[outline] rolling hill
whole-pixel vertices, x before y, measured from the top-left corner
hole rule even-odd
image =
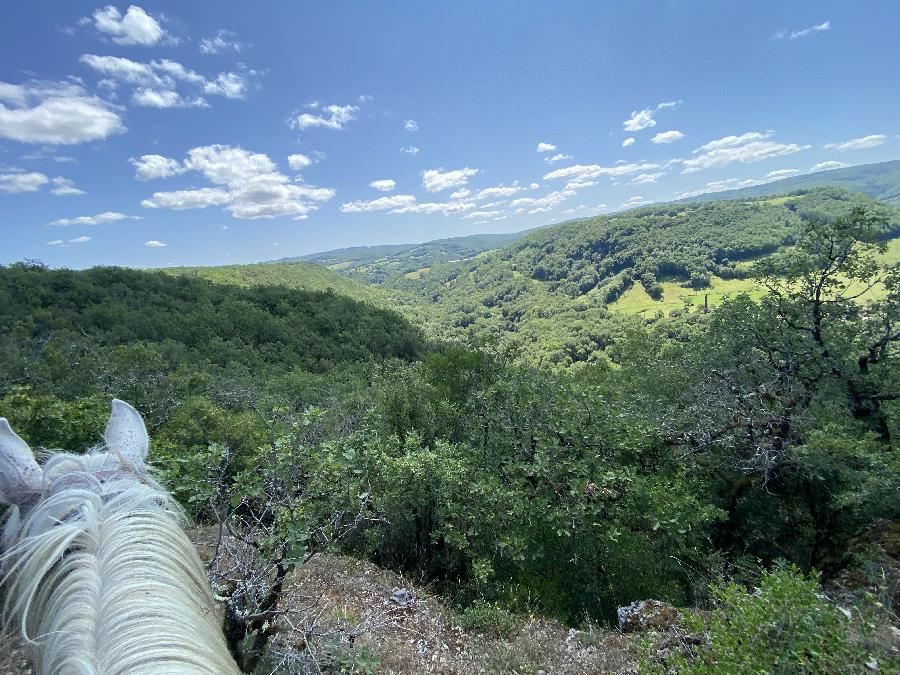
[[[387,297],[376,288],[370,287],[318,264],[299,262],[234,265],[211,267],[177,267],[165,268],[158,271],[173,275],[201,278],[214,283],[247,288],[255,286],[280,286],[303,291],[326,291],[330,290],[339,295],[381,306],[388,304]]]

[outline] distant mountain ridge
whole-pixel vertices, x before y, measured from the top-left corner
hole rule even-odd
[[[440,239],[418,244],[405,244],[350,247],[271,261],[278,264],[298,262],[313,263],[327,267],[359,281],[370,284],[381,284],[390,276],[413,273],[440,264],[467,260],[485,251],[504,247],[519,241],[535,230],[531,229],[512,233],[490,233]]]
[[[800,175],[758,185],[726,191],[707,193],[679,201],[717,201],[778,195],[830,185],[861,193],[893,205],[900,206],[900,159],[877,163],[860,165]]]

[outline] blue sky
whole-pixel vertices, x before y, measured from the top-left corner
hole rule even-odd
[[[614,2],[258,2],[142,2],[138,5],[73,2],[12,3],[5,8],[0,38],[0,263],[35,257],[54,266],[208,264],[258,261],[351,245],[410,242],[478,232],[512,231],[709,190],[738,186],[828,167],[900,158],[900,92],[896,43],[900,6],[897,2],[627,1]]]

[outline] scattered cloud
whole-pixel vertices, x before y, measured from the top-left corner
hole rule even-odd
[[[217,188],[198,188],[200,189],[183,190],[154,193],[151,198],[146,199],[141,202],[141,206],[145,208],[163,208],[179,210],[205,208],[209,206],[218,206],[230,203],[232,198],[230,192]]]
[[[135,5],[129,6],[124,15],[115,6],[109,5],[103,8],[97,9],[93,14],[93,24],[96,30],[105,36],[109,36],[114,43],[121,45],[153,46],[162,40],[166,35],[165,31],[157,20],[140,7]]]
[[[75,186],[73,181],[62,176],[58,176],[51,179],[52,186],[51,193],[57,196],[78,196],[86,194],[86,192],[76,187]]]
[[[445,215],[468,211],[476,207],[475,202],[455,201],[448,202],[437,202],[417,203],[411,204],[394,209],[390,213],[401,214],[435,214],[439,213]]]
[[[230,30],[220,29],[215,36],[208,38],[203,38],[200,40],[199,51],[203,54],[212,55],[221,54],[227,52],[233,52],[240,53],[251,45],[243,43],[236,40],[236,34]]]
[[[38,143],[51,145],[74,144],[103,139],[126,131],[118,112],[101,99],[87,93],[80,83],[71,81],[52,82],[33,80],[27,83],[18,85],[0,82],[0,138],[26,143]]]
[[[681,99],[676,101],[672,101],[660,102],[657,106],[657,110],[672,109],[677,109],[682,103]]]
[[[279,172],[274,162],[266,154],[250,152],[239,147],[224,145],[198,146],[190,150],[181,165],[182,170],[198,172],[216,186],[196,189],[154,193],[151,197],[142,201],[142,207],[149,208],[190,209],[224,205],[233,217],[241,219],[273,218],[287,216],[302,220],[318,208],[317,204],[334,198],[335,190],[291,181],[289,177]]]
[[[416,203],[416,198],[412,195],[391,195],[368,201],[355,201],[342,204],[340,210],[345,213],[355,213],[377,211],[387,211]]]
[[[846,163],[838,161],[831,160],[829,161],[823,161],[812,166],[809,171],[812,172],[824,171],[849,167],[850,165]]]
[[[149,154],[136,158],[132,157],[128,161],[135,169],[135,178],[140,181],[146,181],[155,179],[172,177],[183,173],[188,170],[178,161],[164,156],[153,154]]]
[[[776,33],[772,39],[788,39],[792,40],[807,37],[817,32],[827,31],[831,29],[830,21],[827,20],[819,24],[814,25],[804,29],[795,31],[789,31],[784,29]]]
[[[635,144],[635,142],[636,142],[634,137],[629,137],[625,139],[624,139],[622,143],[622,148],[628,147]]]
[[[419,127],[416,121],[411,119],[409,119],[404,121],[404,127],[406,131],[413,132],[418,131]]]
[[[554,144],[543,142],[539,142],[537,145],[537,153],[551,152],[556,150],[556,145]]]
[[[413,156],[418,154],[420,150],[417,146],[404,146],[400,148],[400,152],[404,154],[414,155]]]
[[[511,197],[525,190],[524,187],[515,184],[511,186],[498,185],[500,186],[486,188],[481,190],[472,198],[476,200],[503,198]],[[468,190],[463,197],[469,196]],[[459,193],[452,193],[451,198],[455,195]]]
[[[316,105],[313,109],[321,110],[321,114],[303,113],[289,119],[289,127],[304,130],[315,128],[325,128],[337,130],[342,130],[346,124],[356,119],[356,114],[359,110],[359,106],[347,105],[343,106],[333,105],[322,107]]]
[[[692,151],[697,157],[682,160],[683,173],[689,173],[709,168],[722,167],[735,162],[750,163],[792,154],[807,149],[812,146],[795,144],[784,144],[769,140],[774,132],[749,132],[744,134],[727,136],[707,143]]]
[[[396,182],[391,179],[381,179],[379,180],[375,180],[369,183],[369,186],[377,190],[384,192],[389,192],[394,190],[396,186]]]
[[[249,85],[246,75],[255,75],[256,71],[245,69],[245,75],[234,72],[224,72],[209,78],[174,61],[165,59],[141,62],[122,57],[91,54],[81,54],[79,61],[106,78],[103,82],[117,82],[135,86],[131,99],[134,104],[141,106],[163,108],[208,107],[208,102],[200,94],[236,99],[244,99]],[[184,95],[178,91],[179,86],[192,87],[193,95]]]
[[[780,170],[774,170],[759,178],[742,179],[732,178],[709,182],[703,187],[697,190],[681,193],[676,196],[676,199],[684,199],[698,196],[704,194],[718,192],[749,187],[760,185],[785,178],[802,172],[795,169],[782,169]]]
[[[469,178],[477,174],[480,170],[467,167],[457,170],[445,171],[441,168],[422,171],[422,184],[425,189],[430,192],[437,192],[452,188],[459,187],[467,184]]]
[[[50,225],[67,227],[65,226],[97,225],[126,220],[138,220],[143,219],[139,216],[130,216],[119,212],[107,211],[91,216],[83,216],[72,218],[65,218],[52,221]]]
[[[626,131],[638,131],[655,126],[656,122],[653,118],[653,113],[648,107],[640,111],[632,111],[629,119],[623,122],[623,129]]]
[[[626,208],[641,205],[647,201],[643,197],[639,195],[635,195],[630,198],[619,206]]]
[[[886,139],[886,135],[880,134],[872,135],[851,139],[845,142],[829,143],[824,146],[825,149],[832,149],[841,151],[870,149],[882,145]]]
[[[68,240],[58,239],[47,242],[47,245],[52,246],[63,247],[63,248],[75,245],[86,243],[92,239],[90,236],[82,235]]]
[[[630,180],[629,184],[635,185],[644,184],[651,184],[656,183],[658,179],[668,172],[664,172],[646,173],[642,173]]]
[[[0,174],[0,192],[12,193],[35,192],[39,190],[49,182],[49,178],[44,174],[36,172],[13,172]]]
[[[644,162],[638,163],[622,163],[607,167],[599,165],[576,165],[555,170],[543,176],[544,180],[551,180],[564,178],[582,181],[604,176],[615,177],[625,176],[654,169],[661,168],[659,164]]]
[[[56,196],[73,196],[87,194],[82,190],[78,189],[70,179],[60,176],[51,179],[43,173],[35,172],[26,172],[22,170],[12,170],[0,174],[0,191],[12,194],[28,192],[36,192],[40,190],[46,185],[51,185],[50,193]]]
[[[163,248],[169,245],[165,243],[157,240],[150,240],[145,242],[144,246],[148,248]]]
[[[288,165],[292,170],[299,171],[310,166],[314,161],[307,155],[300,153],[288,155]]]
[[[672,130],[658,133],[650,140],[653,144],[667,144],[672,143],[684,138],[684,134],[677,130]]]
[[[560,153],[555,154],[555,155],[543,158],[546,163],[555,163],[561,161],[572,159],[571,155]]]

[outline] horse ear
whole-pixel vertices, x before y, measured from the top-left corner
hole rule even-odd
[[[39,493],[42,489],[43,478],[41,469],[38,465],[29,446],[11,428],[5,418],[0,418],[0,501],[18,503],[24,498],[34,493]]]
[[[119,454],[122,458],[136,465],[142,464],[147,455],[149,447],[149,437],[143,420],[139,412],[129,404],[117,399],[112,400],[112,413],[107,425],[104,436],[108,448]]]

